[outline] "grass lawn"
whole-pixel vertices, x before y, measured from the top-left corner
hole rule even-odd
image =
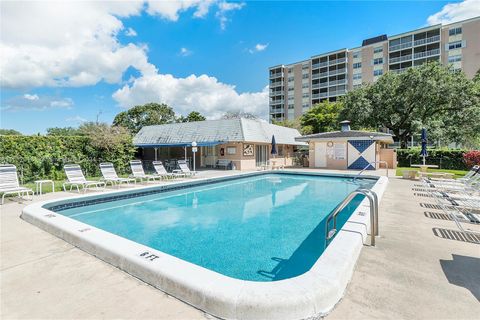
[[[469,171],[460,170],[440,169],[432,169],[430,168],[426,171],[429,172],[437,172],[450,173],[454,174],[454,179],[462,177]],[[396,171],[396,175],[401,177],[403,170],[415,170],[420,171],[420,169],[419,168],[407,167],[397,167]]]

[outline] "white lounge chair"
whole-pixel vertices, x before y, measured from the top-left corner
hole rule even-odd
[[[28,188],[22,187],[19,184],[16,166],[11,164],[2,164],[0,167],[0,193],[2,193],[1,203],[3,206],[5,196],[9,194],[17,194],[18,196],[23,198],[26,195],[25,199],[31,200],[33,197],[28,198],[29,194],[33,195],[34,194],[33,190]]]
[[[180,169],[173,170],[174,173],[181,173],[185,175],[186,176],[192,176],[196,174],[196,172],[190,170],[185,160],[178,160],[177,162]]]
[[[126,183],[128,186],[132,181],[135,185],[136,184],[136,180],[132,178],[124,178],[118,177],[118,176],[115,169],[113,164],[111,163],[100,163],[100,169],[103,176],[103,180],[106,184],[111,183],[112,186],[116,185],[118,186],[122,183]]]
[[[132,173],[131,177],[135,179],[139,179],[142,183],[143,180],[150,181],[155,181],[155,179],[161,179],[160,175],[145,174],[142,163],[140,160],[130,160],[130,165]]]
[[[181,173],[173,172],[168,172],[163,165],[164,164],[160,161],[153,161],[153,165],[156,172],[160,177],[169,179],[168,178],[172,179],[180,177],[185,177],[185,174]]]
[[[67,177],[67,181],[63,185],[63,189],[66,193],[66,186],[69,185],[71,191],[73,187],[76,187],[78,192],[80,192],[79,186],[82,186],[84,193],[89,188],[93,186],[98,190],[100,186],[104,189],[106,185],[105,182],[99,181],[90,181],[86,179],[82,171],[80,166],[76,164],[68,164],[63,167]]]

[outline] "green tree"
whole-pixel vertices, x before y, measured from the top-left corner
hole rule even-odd
[[[177,118],[177,122],[190,122],[201,121],[205,121],[206,119],[205,117],[198,112],[196,111],[191,111],[186,117],[182,116],[181,116]]]
[[[343,102],[336,102],[324,101],[315,105],[306,112],[300,119],[301,124],[302,128],[302,134],[316,133],[323,132],[334,131],[339,129],[340,116],[343,109]]]
[[[149,103],[148,104],[136,106],[126,111],[121,112],[115,116],[113,123],[114,126],[122,126],[128,129],[131,133],[136,134],[144,126],[171,123],[175,122],[175,114],[172,108],[165,104]]]
[[[454,72],[438,63],[427,63],[415,68],[411,68],[402,74],[388,73],[384,75],[372,85],[349,92],[343,100],[345,107],[341,117],[352,120],[355,126],[359,126],[375,128],[385,127],[393,131],[394,135],[400,140],[402,147],[406,147],[409,139],[413,134],[419,132],[422,127],[431,128],[436,135],[451,139],[467,133],[466,128],[473,125],[470,115],[479,113],[479,98],[473,81],[467,79],[462,72]]]
[[[53,127],[47,129],[47,135],[52,136],[72,136],[81,135],[81,134],[77,128],[69,127]]]
[[[13,129],[0,129],[0,135],[23,135],[20,132]]]

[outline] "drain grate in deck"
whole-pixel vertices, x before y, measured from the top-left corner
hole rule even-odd
[[[433,198],[434,196],[430,194],[426,193],[415,192],[414,195],[415,196],[422,197],[426,197]]]
[[[477,244],[480,244],[480,235],[479,235],[472,233],[440,228],[432,228],[432,230],[435,236],[445,239],[465,242]]]

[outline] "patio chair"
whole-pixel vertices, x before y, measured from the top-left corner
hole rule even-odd
[[[63,167],[67,177],[67,181],[63,185],[63,189],[66,193],[66,186],[70,185],[70,192],[74,186],[76,187],[78,192],[80,192],[80,185],[83,189],[83,192],[86,192],[88,188],[94,187],[98,190],[101,186],[103,190],[107,183],[100,181],[92,181],[86,180],[81,168],[78,164],[68,164]]]
[[[34,194],[33,190],[28,188],[22,187],[19,184],[16,166],[11,164],[2,164],[0,167],[0,193],[2,193],[1,203],[3,206],[5,196],[9,194],[16,194],[20,197],[29,200],[33,200],[33,196],[28,199],[29,194],[33,195]]]
[[[141,182],[145,179],[148,184],[148,181],[155,181],[156,178],[160,179],[162,178],[158,175],[147,174],[145,173],[143,168],[142,161],[138,160],[131,160],[130,163],[132,174],[130,177],[140,180]]]
[[[172,179],[180,177],[185,177],[185,174],[176,172],[168,172],[163,165],[164,164],[160,161],[153,161],[153,165],[156,172],[159,176],[163,178]]]
[[[188,166],[185,160],[178,160],[177,162],[180,169],[173,170],[173,173],[181,173],[187,176],[191,177],[195,175],[196,173],[195,171],[191,171]]]
[[[103,180],[106,184],[111,183],[112,186],[116,185],[119,187],[121,183],[126,183],[128,186],[132,181],[135,185],[136,184],[136,180],[132,178],[124,178],[118,177],[118,176],[115,169],[113,164],[111,163],[100,163],[100,169],[103,176]]]

